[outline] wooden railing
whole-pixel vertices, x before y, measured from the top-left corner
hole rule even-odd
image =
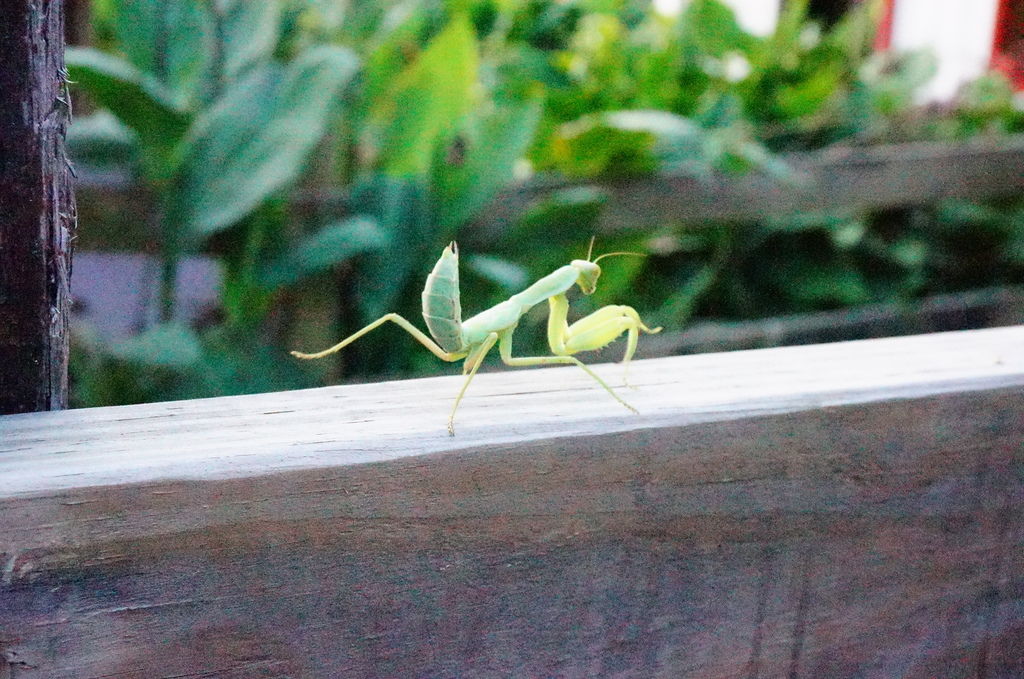
[[[606,230],[614,231],[663,223],[699,223],[709,221],[746,221],[793,214],[844,211],[854,212],[933,204],[945,198],[980,200],[1020,195],[1024,188],[1024,134],[991,139],[979,139],[957,143],[922,142],[860,147],[837,147],[782,156],[794,173],[788,182],[753,172],[743,175],[722,175],[704,179],[669,174],[593,183],[606,200],[601,219]],[[578,184],[561,180],[538,180],[503,193],[485,213],[485,223],[502,227],[518,218],[529,205],[555,192]]]
[[[1024,326],[999,329],[638,361],[624,394],[642,413],[627,413],[575,367],[478,375],[449,438],[444,422],[460,376],[183,402],[0,417],[0,678],[246,677],[578,677],[1013,678],[1024,673]],[[617,380],[620,367],[602,364],[597,371]]]
[[[921,142],[854,147],[834,147],[818,151],[793,153],[780,156],[793,171],[788,181],[754,172],[741,175],[723,174],[701,179],[686,175],[662,174],[615,180],[569,180],[542,176],[506,188],[480,213],[476,224],[461,235],[470,240],[486,241],[499,235],[535,204],[563,191],[588,187],[604,200],[600,223],[607,232],[670,223],[752,220],[810,212],[863,211],[932,204],[943,199],[986,200],[1020,195],[1024,188],[1024,133],[990,139],[984,138],[955,143]],[[136,188],[124,173],[100,174],[83,167],[75,187],[87,206],[102,201],[107,211],[112,198],[121,195],[133,211]],[[345,215],[350,208],[348,193],[340,190],[303,190],[291,196],[298,212]]]

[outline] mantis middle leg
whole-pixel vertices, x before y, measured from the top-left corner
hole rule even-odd
[[[409,333],[419,342],[436,356],[445,361],[452,362],[466,357],[467,352],[447,352],[424,333],[408,321],[396,313],[389,313],[366,326],[328,349],[315,353],[306,353],[295,351],[289,352],[294,356],[301,359],[317,359],[336,352],[388,321],[394,322]]]
[[[465,381],[454,402],[448,422],[448,431],[451,436],[454,436],[454,419],[456,411],[472,380],[486,355],[498,340],[498,333],[492,332],[485,338],[483,342],[470,352],[465,361],[464,366],[464,372],[467,376]]]
[[[628,409],[635,413],[640,412],[620,397],[604,380],[578,359],[573,356],[564,355],[525,357],[512,357],[512,336],[514,328],[502,331],[499,340],[499,349],[502,361],[508,366],[518,366],[559,365],[571,364],[576,365],[582,369],[603,387],[611,396]]]

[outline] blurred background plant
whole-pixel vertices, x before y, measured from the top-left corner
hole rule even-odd
[[[1024,120],[1007,79],[992,73],[970,84],[948,106],[921,106],[917,94],[935,69],[928,53],[878,53],[872,47],[882,4],[866,0],[826,25],[810,15],[807,0],[787,2],[772,34],[760,37],[742,29],[730,7],[716,0],[694,0],[670,16],[645,2],[621,0],[374,0],[92,0],[89,45],[69,48],[66,62],[88,115],[78,114],[67,141],[83,179],[79,251],[142,251],[157,261],[152,293],[136,290],[147,310],[127,339],[78,324],[72,359],[73,399],[80,407],[314,386],[329,381],[427,373],[440,368],[432,357],[398,332],[354,345],[336,360],[298,365],[285,350],[321,348],[390,310],[419,321],[419,289],[446,242],[462,242],[462,300],[467,313],[489,306],[583,252],[594,232],[601,250],[641,250],[651,256],[610,261],[597,294],[575,302],[579,314],[611,302],[633,304],[652,323],[678,330],[693,317],[741,319],[919,298],[929,294],[1024,282],[1024,212],[1017,201],[981,205],[955,202],[875,213],[812,214],[703,225],[674,221],[600,232],[605,195],[586,183],[675,172],[703,181],[729,174],[760,173],[781,184],[799,182],[782,154],[895,142],[1001,136],[1023,130]],[[535,201],[520,217],[498,229],[486,226],[489,205],[534,174],[575,183]],[[212,263],[219,285],[214,307],[196,319],[182,300],[182,264],[200,257]],[[543,351],[543,312],[523,319],[521,351]]]

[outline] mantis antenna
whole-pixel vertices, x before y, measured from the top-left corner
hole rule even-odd
[[[631,252],[623,251],[612,252],[603,254],[592,260],[591,259],[596,238],[595,234],[590,241],[586,261],[591,261],[595,263],[606,257],[615,256],[630,256],[647,257],[646,253]]]
[[[618,252],[612,252],[603,254],[594,259],[592,263],[596,263],[602,259],[606,257],[615,256],[628,256],[647,257],[646,253],[631,252],[623,251]],[[589,255],[588,258],[589,261]]]

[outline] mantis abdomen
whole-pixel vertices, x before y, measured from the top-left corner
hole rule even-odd
[[[425,287],[422,294],[422,311],[425,322],[431,335],[441,348],[449,352],[457,352],[464,349],[461,312],[457,247],[453,241],[444,251],[427,278]]]

